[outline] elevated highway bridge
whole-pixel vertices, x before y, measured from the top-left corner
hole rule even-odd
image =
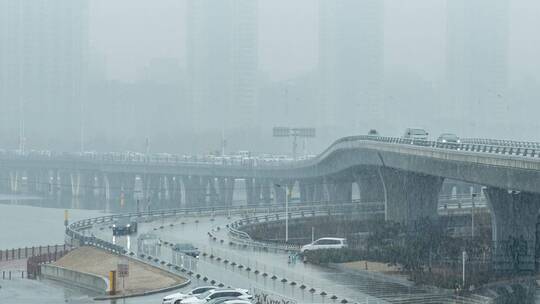
[[[302,202],[352,203],[353,186],[359,188],[360,202],[385,202],[385,219],[408,224],[425,217],[436,218],[440,191],[447,195],[455,191],[455,186],[445,187],[445,180],[466,185],[460,194],[475,193],[479,195],[485,194],[492,217],[493,239],[495,246],[495,259],[500,258],[497,267],[506,271],[516,267],[508,258],[513,245],[520,242],[520,248],[526,248],[517,268],[533,271],[536,267],[537,225],[540,206],[540,147],[530,143],[502,142],[467,140],[461,143],[448,143],[373,136],[353,136],[339,139],[314,159],[291,162],[236,164],[197,163],[172,159],[134,160],[112,159],[94,155],[90,157],[57,156],[49,157],[31,157],[8,154],[0,155],[0,178],[3,187],[16,192],[22,184],[36,192],[67,192],[77,196],[90,192],[99,193],[109,199],[124,197],[146,198],[159,192],[187,206],[230,206],[233,200],[235,185],[241,181],[248,205],[269,204],[273,202],[285,202],[286,187],[298,192]]]

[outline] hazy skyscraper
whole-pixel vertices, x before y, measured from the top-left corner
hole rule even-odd
[[[221,1],[201,0],[187,0],[187,53],[189,98],[194,121],[200,131],[236,129],[242,127],[252,127],[256,124],[258,53],[258,0],[225,0]]]
[[[461,132],[472,134],[476,132],[486,132],[496,124],[504,124],[508,98],[507,94],[508,64],[508,0],[447,0],[447,79],[449,103],[449,123],[455,126]]]
[[[29,146],[42,147],[51,146],[59,142],[61,136],[73,136],[72,142],[78,143],[79,139],[82,106],[85,90],[86,55],[88,47],[88,5],[86,0],[49,0],[22,1],[0,0],[0,98],[2,106],[10,110],[2,113],[20,113],[16,116],[1,117],[0,121],[4,121],[5,132],[16,135],[22,120],[24,121],[25,131]],[[63,149],[71,149],[75,146],[70,146]]]
[[[337,130],[341,133],[355,133],[367,131],[366,129],[379,127],[382,116],[381,104],[383,75],[384,3],[379,0],[320,0],[319,61],[321,112],[320,117],[321,124]]]

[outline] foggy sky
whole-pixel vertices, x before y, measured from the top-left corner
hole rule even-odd
[[[540,25],[540,3],[535,0],[496,0],[509,3],[503,50],[504,88],[482,88],[482,73],[488,77],[492,71],[476,71],[480,95],[489,90],[502,105],[490,107],[490,96],[471,95],[475,100],[452,106],[449,97],[458,83],[448,84],[449,28],[447,1],[464,0],[383,0],[382,44],[381,89],[377,105],[382,117],[370,122],[375,117],[361,101],[348,101],[346,95],[331,103],[330,107],[341,107],[340,114],[333,120],[343,124],[337,127],[324,121],[328,116],[321,104],[320,92],[329,83],[321,83],[319,46],[320,30],[320,0],[258,0],[258,51],[256,113],[252,113],[259,125],[246,129],[227,127],[217,119],[203,120],[220,114],[221,107],[233,112],[242,110],[222,104],[210,113],[198,113],[197,121],[193,122],[193,105],[189,104],[190,84],[188,69],[186,14],[186,0],[94,0],[89,2],[88,31],[88,47],[84,56],[88,63],[89,97],[59,101],[30,96],[21,103],[8,94],[0,103],[6,105],[0,117],[0,148],[17,148],[21,117],[25,115],[28,146],[38,149],[77,150],[80,146],[80,134],[88,150],[141,150],[146,137],[151,138],[154,150],[193,153],[205,153],[219,149],[222,135],[226,137],[230,150],[247,149],[257,151],[289,152],[290,142],[271,138],[271,127],[278,125],[318,127],[319,137],[308,144],[310,153],[318,152],[340,136],[365,133],[369,127],[377,127],[382,135],[399,136],[405,127],[424,127],[434,136],[443,132],[455,132],[464,137],[485,137],[540,141],[540,134],[536,131],[540,125],[536,115],[540,110],[540,36],[536,33]],[[473,35],[482,39],[501,29],[488,23]],[[343,74],[358,75],[358,85],[370,77],[363,71],[356,71],[353,66]],[[493,53],[490,45],[475,50],[477,56],[488,58]],[[489,0],[470,0],[476,5],[492,5]],[[354,83],[355,77],[348,76],[345,80]],[[233,121],[242,116],[238,114],[228,118]],[[357,23],[352,27],[364,31]],[[355,0],[335,0],[342,3]],[[344,88],[354,90],[354,84]],[[0,0],[4,5],[11,0]],[[493,55],[492,60],[502,59]]]

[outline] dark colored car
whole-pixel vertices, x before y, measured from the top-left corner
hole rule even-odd
[[[128,218],[120,218],[122,219],[117,220],[112,226],[113,235],[116,236],[125,235],[129,235],[137,232],[137,222],[132,220]]]
[[[370,129],[368,132],[368,136],[379,136],[379,134],[377,130],[375,129]]]
[[[195,258],[198,258],[200,254],[200,251],[195,247],[191,244],[187,243],[178,243],[174,245],[173,250]]]

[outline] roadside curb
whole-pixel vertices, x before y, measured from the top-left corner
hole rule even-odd
[[[124,295],[103,296],[93,298],[93,300],[99,301],[110,300],[118,299],[135,297],[144,296],[160,293],[178,289],[182,288],[190,284],[192,280],[188,279],[186,282],[172,286],[160,289],[153,290],[140,293]]]

